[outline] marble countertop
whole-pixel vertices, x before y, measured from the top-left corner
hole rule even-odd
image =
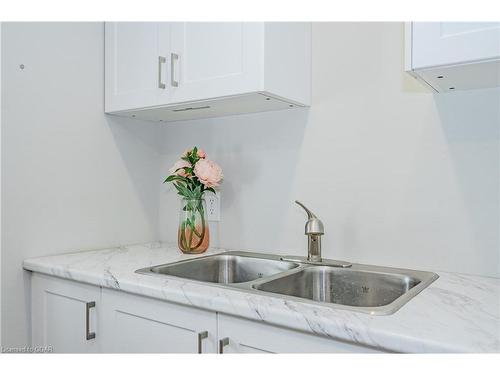
[[[129,246],[28,259],[22,264],[26,270],[32,271],[183,304],[291,328],[302,331],[370,346],[384,350],[400,352],[500,352],[500,279],[452,273],[438,272],[438,279],[394,314],[383,316],[376,316],[314,304],[289,300],[284,297],[263,296],[210,284],[169,277],[158,277],[134,273],[138,269],[194,257],[182,254],[175,246],[155,243]],[[213,249],[203,255],[225,251]]]

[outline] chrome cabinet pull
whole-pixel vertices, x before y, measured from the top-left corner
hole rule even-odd
[[[175,53],[171,53],[171,69],[170,73],[171,79],[171,86],[174,87],[178,87],[179,85],[179,81],[174,79],[175,75],[175,62],[179,60],[179,55]]]
[[[229,339],[230,338],[226,337],[220,340],[219,341],[219,354],[223,354],[224,352],[224,347],[228,345],[229,345]]]
[[[165,83],[162,82],[162,64],[165,63],[166,63],[166,58],[162,56],[159,56],[158,59],[158,88],[163,89],[167,88],[166,87]]]
[[[203,332],[198,333],[198,354],[202,354],[202,340],[208,338],[208,331],[201,331]]]
[[[95,308],[96,304],[95,301],[91,301],[93,302],[87,302],[86,305],[86,338],[87,342],[89,340],[95,339],[96,335],[96,333],[94,332],[90,332],[90,310],[91,308]]]

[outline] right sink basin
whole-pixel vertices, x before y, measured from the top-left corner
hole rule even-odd
[[[397,310],[410,299],[436,279],[437,275],[430,272],[416,271],[367,266],[357,269],[355,264],[353,268],[341,268],[325,266],[311,266],[287,275],[254,285],[255,289],[265,292],[274,293],[321,303],[327,303],[340,305],[356,310],[373,314],[389,314]]]

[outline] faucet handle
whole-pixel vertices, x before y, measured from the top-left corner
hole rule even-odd
[[[305,234],[308,235],[314,234],[317,235],[323,235],[324,233],[324,228],[323,224],[320,219],[318,219],[316,215],[309,210],[306,206],[297,200],[295,200],[296,205],[297,204],[305,210],[308,216],[308,221],[306,222],[305,229]]]

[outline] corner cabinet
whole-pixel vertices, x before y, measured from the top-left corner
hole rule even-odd
[[[37,346],[48,346],[58,353],[217,353],[221,354],[240,353],[369,353],[380,352],[375,349],[348,342],[341,341],[220,313],[141,296],[113,289],[108,289],[36,273],[32,273],[32,345]]]
[[[309,106],[311,94],[311,24],[298,22],[269,23],[257,22],[165,22],[159,23],[113,22],[105,24],[105,111],[110,114],[154,121],[174,121]]]
[[[457,90],[477,89],[495,87],[500,86],[500,22],[408,22],[405,28],[405,70],[438,92],[449,92]]]
[[[53,352],[62,353],[100,353],[100,335],[95,333],[100,329],[98,312],[101,308],[101,291],[99,287],[56,278],[35,273],[32,276],[32,297],[31,301],[32,333],[32,346],[51,347]]]

